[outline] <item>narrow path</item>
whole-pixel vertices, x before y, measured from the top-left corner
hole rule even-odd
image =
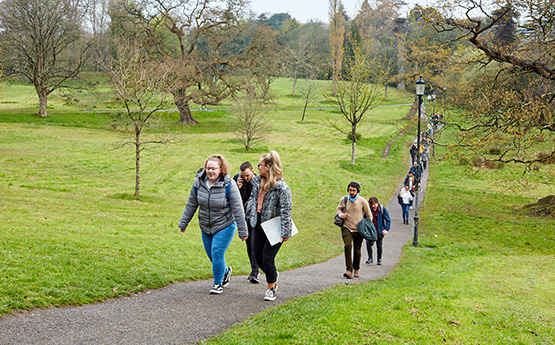
[[[361,267],[361,277],[350,280],[341,277],[345,269],[343,255],[322,263],[280,273],[278,296],[275,302],[266,302],[262,299],[266,289],[263,275],[261,284],[255,285],[248,283],[245,276],[234,276],[222,295],[209,295],[208,291],[212,284],[211,280],[177,283],[161,289],[148,291],[135,296],[108,300],[101,303],[77,307],[51,308],[7,315],[0,319],[0,345],[41,344],[134,344],[195,344],[225,331],[234,324],[260,312],[293,298],[303,297],[338,284],[363,282],[382,278],[394,269],[402,253],[402,247],[412,240],[413,226],[402,224],[401,210],[395,194],[387,204],[392,220],[392,229],[383,242],[384,250],[382,266],[370,265]],[[424,193],[429,170],[424,170],[419,200],[424,200]],[[340,232],[333,224],[330,216],[330,231],[336,231],[340,242]],[[366,251],[363,243],[363,261],[366,261]],[[396,191],[401,188],[401,182]],[[367,198],[372,195],[362,195]]]

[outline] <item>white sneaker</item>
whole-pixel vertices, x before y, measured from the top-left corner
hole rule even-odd
[[[222,294],[223,292],[223,287],[221,285],[215,284],[214,284],[210,291],[210,294]]]
[[[276,298],[276,289],[274,288],[270,289],[268,289],[265,294],[264,299],[266,301],[274,301]]]

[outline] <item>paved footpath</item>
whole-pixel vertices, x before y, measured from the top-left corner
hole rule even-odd
[[[303,297],[338,284],[363,282],[384,277],[397,265],[402,252],[402,247],[413,240],[412,212],[410,225],[402,225],[402,213],[395,194],[386,205],[392,220],[391,232],[383,240],[384,252],[381,266],[363,264],[360,270],[361,277],[349,280],[341,277],[345,270],[343,254],[326,262],[288,271],[280,272],[278,298],[273,302],[262,301],[266,286],[263,275],[260,284],[255,285],[248,282],[245,276],[233,276],[231,282],[222,295],[209,295],[212,280],[176,283],[161,289],[144,292],[135,296],[108,300],[104,302],[85,306],[39,309],[0,317],[0,345],[17,344],[134,344],[195,344],[225,331],[234,324],[260,312],[293,298]],[[424,170],[418,204],[422,202],[429,170]],[[333,216],[329,215],[330,231],[336,231],[340,242],[340,232],[332,223]],[[363,244],[363,262],[367,259],[365,244]],[[363,193],[365,197],[371,196]],[[279,266],[279,253],[277,260]]]

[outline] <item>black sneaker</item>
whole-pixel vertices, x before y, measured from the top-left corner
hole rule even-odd
[[[254,273],[253,271],[247,278],[248,281],[253,284],[258,284],[259,282],[259,273]]]
[[[223,289],[222,285],[214,284],[210,291],[210,294],[221,294],[223,293]]]
[[[227,272],[224,276],[222,281],[222,285],[223,287],[227,287],[229,285],[231,277],[232,269],[232,268],[228,266],[228,268]]]
[[[371,265],[373,263],[373,259],[369,259],[364,263],[367,265]]]
[[[264,299],[266,301],[274,301],[276,298],[276,291],[275,287],[271,289],[268,289],[265,294]]]
[[[382,261],[380,260],[378,260],[377,265],[382,265]]]

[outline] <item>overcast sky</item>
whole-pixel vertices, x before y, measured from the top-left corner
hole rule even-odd
[[[328,18],[329,0],[250,0],[251,4],[250,7],[257,15],[263,13],[288,13],[298,21],[304,23],[308,22],[312,19],[324,22],[328,22]],[[351,19],[358,13],[361,4],[363,0],[341,0]],[[418,3],[425,4],[427,0],[406,0],[407,3],[413,4]],[[405,15],[409,12],[403,9],[400,14]]]

